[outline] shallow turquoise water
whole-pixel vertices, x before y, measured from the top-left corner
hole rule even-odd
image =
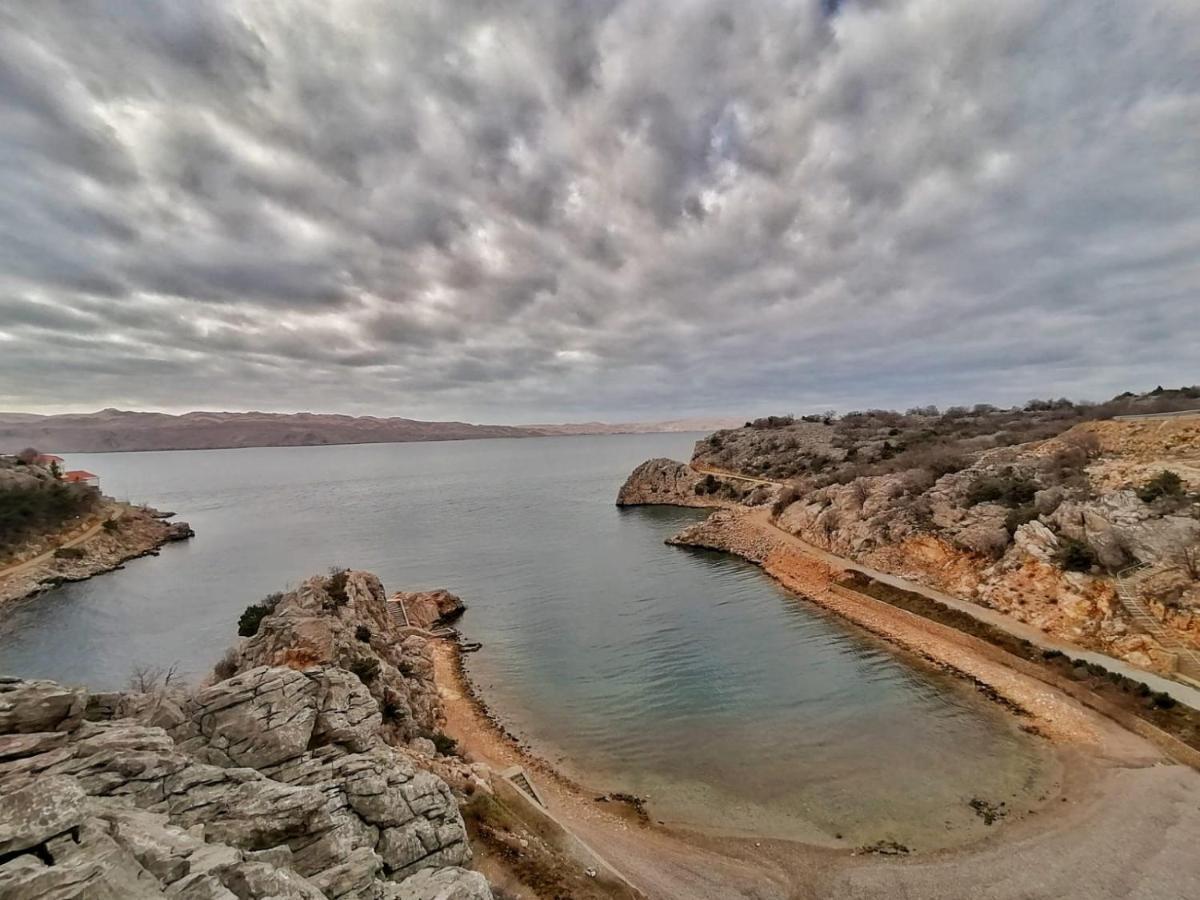
[[[117,572],[62,589],[8,612],[0,638],[0,671],[121,687],[134,664],[171,665],[199,677],[235,638],[235,621],[248,602],[335,564],[370,569],[392,590],[444,586],[462,595],[470,607],[461,628],[485,646],[468,664],[491,706],[544,755],[595,787],[650,795],[652,813],[665,821],[729,831],[855,844],[891,837],[923,849],[969,838],[984,828],[966,804],[973,796],[1016,804],[1043,791],[1051,769],[1043,753],[1002,714],[964,686],[919,666],[777,586],[754,567],[726,556],[665,546],[662,539],[703,514],[690,509],[615,509],[615,491],[632,466],[650,456],[688,457],[694,434],[122,454],[71,454],[67,463],[99,473],[107,492],[174,510],[193,524],[198,537]]]

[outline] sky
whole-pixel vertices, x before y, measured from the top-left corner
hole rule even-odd
[[[0,5],[0,409],[43,413],[100,409],[321,411],[496,422],[645,419],[981,402],[1018,403],[1038,395],[1103,399],[1121,391],[1200,382],[1200,4],[1193,0],[725,0],[404,0],[122,0],[118,3],[18,0]]]

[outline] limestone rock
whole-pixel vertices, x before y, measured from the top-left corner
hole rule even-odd
[[[49,681],[26,681],[0,676],[0,734],[42,732],[59,730],[68,731],[76,726],[82,718],[87,702],[87,694],[83,689],[65,687]]]
[[[492,894],[486,880],[479,873],[455,867],[439,869],[426,868],[407,878],[389,893],[385,894],[388,900],[492,900]]]
[[[460,597],[443,589],[421,592],[397,592],[390,599],[394,602],[403,602],[408,618],[409,624],[415,627],[427,629],[435,625],[449,622],[461,615],[466,608]]]
[[[689,466],[666,458],[656,458],[644,462],[635,469],[620,488],[616,502],[617,506],[628,506],[662,504],[704,506],[713,505],[696,495],[695,489],[704,477]]]
[[[270,668],[263,665],[202,690],[195,696],[193,716],[206,740],[209,759],[217,764],[259,768],[302,755],[307,747],[317,720],[317,702],[312,683],[301,673],[287,668]]]
[[[236,671],[240,673],[259,666],[285,667],[301,670],[319,666],[335,666],[357,675],[384,714],[383,730],[385,738],[406,741],[436,726],[438,699],[432,676],[432,658],[423,638],[405,634],[394,619],[380,581],[369,573],[352,571],[344,574],[344,587],[331,587],[331,577],[313,577],[280,599],[272,612],[261,620],[257,634],[242,644],[237,653]]]
[[[86,793],[74,778],[60,776],[44,778],[8,793],[0,807],[0,857],[33,847],[78,826],[86,816]]]
[[[378,580],[366,573],[347,573],[340,584],[318,577],[283,598],[256,638],[241,647],[237,674],[191,693],[164,691],[95,694],[42,681],[0,680],[0,900],[39,898],[122,900],[169,896],[186,900],[383,900],[388,897],[491,898],[483,877],[455,868],[471,860],[464,824],[451,789],[442,779],[415,764],[406,748],[420,723],[434,723],[437,710],[426,641],[394,625]]]

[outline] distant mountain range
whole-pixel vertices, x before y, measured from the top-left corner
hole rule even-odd
[[[107,409],[94,413],[43,416],[23,413],[0,413],[0,452],[15,452],[27,446],[47,452],[93,452],[291,446],[530,437],[557,435],[708,431],[740,424],[732,419],[685,419],[661,422],[557,424],[520,426],[482,425],[460,422],[433,422],[394,417],[354,416],[306,413],[284,414],[249,412],[193,412],[177,415]]]

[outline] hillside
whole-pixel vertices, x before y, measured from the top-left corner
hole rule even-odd
[[[34,417],[0,413],[0,447],[14,451],[25,446],[35,446],[50,453],[289,446],[520,437],[533,436],[537,431],[506,426],[487,426],[456,422],[431,422],[399,418],[358,417],[307,413],[294,414],[203,412],[175,415],[107,409],[96,413]]]
[[[285,414],[250,412],[192,412],[180,415],[107,409],[95,413],[40,416],[26,413],[0,413],[0,451],[14,452],[30,446],[55,453],[236,448],[274,446],[297,446],[534,437],[542,436],[707,431],[735,424],[726,418],[686,419],[657,422],[539,424],[522,426],[482,425],[451,421],[423,421],[404,418],[305,413]]]
[[[659,459],[642,465],[622,491],[623,502],[769,508],[774,526],[824,550],[1001,611],[1076,644],[1100,649],[1143,666],[1200,680],[1200,413],[1144,418],[1197,405],[1197,388],[1119,396],[1105,405],[1078,405],[1063,401],[1037,401],[1022,408],[914,409],[904,413],[876,410],[800,420],[773,416],[699,440],[690,466]],[[1113,576],[1135,565],[1144,567],[1122,584]],[[742,480],[721,479],[721,472],[737,473]]]

